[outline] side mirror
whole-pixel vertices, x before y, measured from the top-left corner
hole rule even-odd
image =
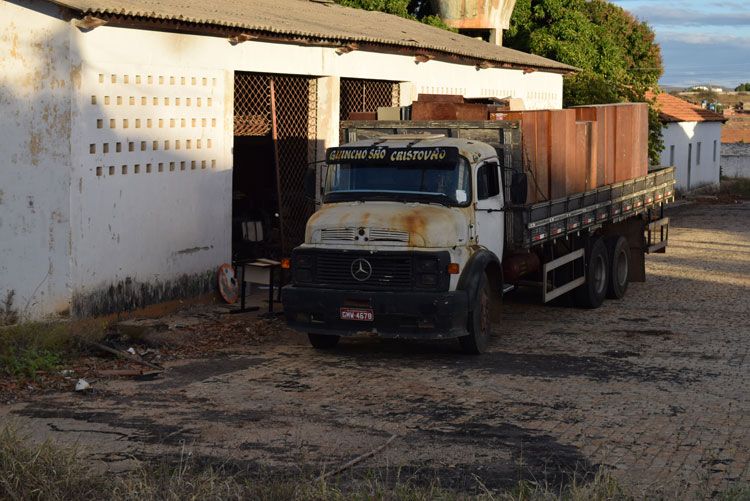
[[[304,191],[307,197],[313,199],[311,200],[316,200],[316,170],[313,166],[313,168],[308,168],[304,176],[303,185],[304,183]]]
[[[527,174],[523,172],[516,172],[514,171],[512,175],[512,180],[510,188],[511,201],[513,205],[522,205],[526,203],[527,197]]]

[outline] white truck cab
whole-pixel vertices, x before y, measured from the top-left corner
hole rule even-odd
[[[329,165],[322,191],[323,206],[307,222],[305,242],[292,252],[292,285],[284,288],[283,299],[287,325],[309,333],[312,344],[319,347],[333,346],[340,337],[364,331],[395,338],[460,338],[466,352],[482,351],[489,340],[492,299],[501,293],[499,273],[504,240],[504,202],[501,167],[495,149],[485,143],[430,134],[386,136],[359,141],[328,150],[326,160]],[[488,266],[496,273],[487,275]]]

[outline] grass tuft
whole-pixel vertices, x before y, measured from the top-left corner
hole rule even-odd
[[[80,339],[94,339],[103,337],[105,324],[91,320],[78,322],[55,321],[45,322],[24,322],[0,328],[0,374],[13,377],[38,379],[38,373],[42,371],[51,372],[58,370],[65,362],[69,358],[76,354],[80,343]]]
[[[742,178],[734,178],[722,177],[720,190],[724,193],[727,193],[732,196],[743,199],[750,199],[750,179]]]
[[[86,468],[80,460],[76,449],[60,447],[46,440],[41,446],[30,443],[27,437],[19,437],[14,429],[6,427],[0,433],[0,499],[44,500],[51,499],[94,499],[101,490],[100,479],[91,476]]]
[[[94,474],[85,464],[78,449],[61,447],[47,441],[38,446],[25,437],[19,437],[15,429],[6,426],[0,433],[0,499],[36,500],[59,499],[72,500],[109,499],[113,501],[158,500],[176,501],[206,499],[229,500],[260,499],[271,501],[373,501],[388,500],[419,501],[601,501],[642,499],[628,492],[607,468],[601,468],[592,476],[578,477],[574,475],[564,487],[553,487],[545,482],[520,481],[514,489],[498,492],[489,490],[477,479],[477,494],[460,493],[441,487],[437,477],[426,485],[414,483],[411,478],[402,479],[399,470],[392,481],[372,472],[363,479],[320,480],[300,475],[290,479],[279,479],[267,474],[251,481],[238,474],[230,474],[224,468],[199,467],[191,454],[183,452],[176,462],[142,466],[131,472],[115,475]],[[719,493],[711,493],[711,497],[724,501],[750,501],[750,486],[744,485]]]

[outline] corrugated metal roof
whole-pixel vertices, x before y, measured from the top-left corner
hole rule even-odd
[[[705,109],[699,107],[679,98],[666,93],[662,93],[655,96],[660,121],[665,122],[691,122],[714,121],[726,121],[727,119],[721,114]],[[649,99],[654,99],[654,94],[648,91],[645,96]]]
[[[379,12],[358,10],[319,0],[212,0],[51,0],[55,3],[71,8],[84,14],[101,15],[121,15],[229,28],[309,40],[320,40],[347,43],[363,43],[425,50],[466,57],[481,61],[560,72],[577,71],[574,67],[545,58],[498,46],[403,18]]]

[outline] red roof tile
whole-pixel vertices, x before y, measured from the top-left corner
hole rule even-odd
[[[671,95],[667,93],[662,93],[655,96],[657,105],[660,113],[660,120],[663,122],[690,122],[713,121],[726,121],[723,115],[706,109],[703,109],[684,100]],[[654,94],[648,91],[645,96],[649,99],[654,99]]]

